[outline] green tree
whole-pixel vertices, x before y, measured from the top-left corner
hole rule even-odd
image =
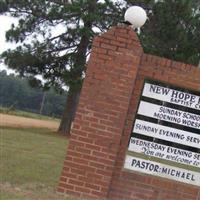
[[[6,12],[8,9],[8,8],[7,4],[5,0],[0,0],[0,13]]]
[[[2,56],[5,62],[9,67],[18,71],[20,75],[30,77],[34,80],[36,75],[41,75],[46,82],[44,86],[45,88],[53,86],[60,90],[64,86],[68,86],[69,88],[66,105],[59,129],[60,132],[65,133],[69,133],[72,121],[75,113],[75,109],[77,104],[82,82],[84,75],[87,56],[90,51],[92,38],[98,33],[107,29],[112,25],[116,24],[123,14],[121,11],[120,3],[115,3],[110,0],[104,2],[96,0],[74,0],[72,4],[69,4],[68,1],[62,0],[7,0],[8,13],[12,16],[19,18],[19,24],[16,26],[12,25],[11,29],[6,34],[7,41],[19,43],[19,45],[15,50],[9,50],[3,53]],[[62,27],[62,32],[56,35],[52,35],[52,30],[57,28]]]
[[[141,28],[140,38],[145,52],[197,65],[200,58],[200,42],[199,1],[195,0],[164,0],[160,1],[148,0],[125,0],[117,1],[107,0],[103,1],[93,0],[74,0],[71,5],[65,0],[1,0],[6,3],[2,4],[2,12],[6,10],[11,16],[19,18],[19,26],[13,26],[6,34],[7,41],[23,42],[23,45],[21,45],[14,50],[5,51],[2,56],[9,67],[18,71],[21,76],[25,76],[32,77],[33,82],[39,83],[35,79],[35,75],[42,75],[46,82],[44,86],[45,88],[53,86],[60,90],[64,85],[69,87],[68,96],[62,120],[59,129],[60,132],[69,133],[79,95],[86,64],[87,56],[90,51],[92,38],[98,33],[106,30],[111,26],[123,21],[123,15],[127,6],[134,5],[139,5],[147,8],[149,19],[145,26]],[[51,35],[52,29],[60,28],[62,24],[62,33],[55,35]]]
[[[61,95],[55,92],[52,87],[49,91],[44,91],[40,88],[34,88],[29,85],[29,80],[26,78],[22,78],[18,76],[13,74],[7,75],[6,71],[4,71],[6,70],[0,71],[0,107],[6,107],[10,109],[15,109],[27,111],[41,114],[46,115],[53,117],[61,117],[65,102],[66,98],[66,94]],[[42,104],[43,101],[43,107],[41,110]],[[45,98],[43,99],[44,95],[45,93]]]
[[[187,63],[192,64],[197,66],[200,60],[200,1],[190,0],[192,1],[184,0],[166,0],[164,1],[159,1],[151,6],[151,14],[149,14],[149,19],[145,26],[142,29],[140,36],[144,49],[148,53],[154,54],[160,56]]]

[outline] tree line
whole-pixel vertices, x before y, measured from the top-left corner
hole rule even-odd
[[[58,131],[69,134],[72,120],[73,120],[84,76],[86,70],[87,58],[90,52],[93,38],[100,33],[104,32],[113,26],[123,22],[126,9],[133,5],[138,5],[143,7],[147,12],[149,19],[145,25],[141,28],[139,36],[140,40],[145,52],[156,55],[195,65],[198,65],[200,58],[200,39],[199,35],[200,31],[200,0],[121,0],[117,1],[109,0],[73,0],[69,1],[57,0],[0,0],[0,14],[8,14],[19,19],[18,25],[12,25],[6,34],[7,41],[18,43],[18,47],[13,50],[7,50],[0,56],[8,66],[16,71],[23,77],[28,77],[33,79],[36,83],[40,84],[37,75],[41,75],[45,81],[44,88],[48,88],[53,86],[59,90],[64,85],[69,88],[68,95],[68,99],[64,107],[62,120]],[[57,34],[52,35],[52,29],[59,29],[59,27],[63,27]]]
[[[58,94],[55,90],[51,88],[50,90],[46,91],[40,88],[35,88],[30,86],[28,78],[22,78],[17,75],[13,74],[8,75],[6,71],[4,71],[6,70],[0,71],[0,106],[3,107],[7,108],[11,110],[16,110],[14,109],[20,110],[37,113],[53,117],[61,118],[63,111],[66,99],[66,93],[61,95],[62,94]]]

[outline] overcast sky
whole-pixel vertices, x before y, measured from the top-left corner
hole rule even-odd
[[[5,50],[9,48],[13,48],[17,45],[10,43],[6,42],[5,39],[5,33],[9,28],[10,30],[10,27],[12,23],[16,23],[17,21],[16,19],[6,16],[0,16],[0,54]],[[3,63],[2,65],[0,62],[0,70],[5,69],[6,69],[6,68]],[[9,70],[10,73],[13,70]]]
[[[10,29],[12,23],[17,24],[17,19],[6,16],[1,16],[0,14],[0,54],[4,51],[10,48],[12,49],[16,47],[17,46],[16,43],[14,43],[6,42],[5,35],[6,31]],[[51,31],[53,37],[63,32],[64,31],[64,27],[60,25],[59,25]],[[14,71],[9,69],[2,63],[0,63],[0,70],[6,69],[10,73]]]

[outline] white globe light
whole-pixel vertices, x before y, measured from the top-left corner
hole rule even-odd
[[[138,6],[134,6],[130,7],[126,10],[124,18],[126,22],[128,22],[132,24],[134,28],[141,28],[139,27],[143,26],[147,19],[147,15],[145,10],[142,8]]]

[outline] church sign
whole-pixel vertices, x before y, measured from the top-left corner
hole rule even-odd
[[[126,169],[170,179],[185,183],[200,186],[200,93],[197,92],[175,87],[171,85],[162,83],[155,81],[146,80],[143,89],[131,135],[129,142],[128,149],[125,161],[124,168]]]

